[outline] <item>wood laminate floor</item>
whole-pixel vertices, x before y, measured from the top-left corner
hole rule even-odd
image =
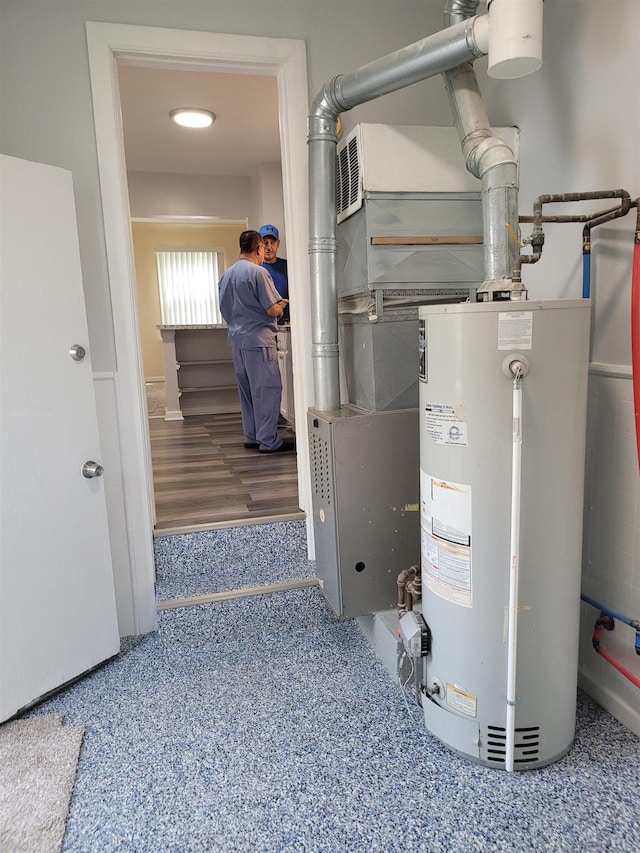
[[[156,510],[156,533],[203,528],[223,523],[242,522],[279,516],[303,517],[298,504],[297,453],[265,454],[245,449],[240,415],[234,413],[222,414],[189,416],[183,421],[165,421],[160,418],[149,418],[149,426]],[[294,437],[287,427],[278,429],[282,438]]]

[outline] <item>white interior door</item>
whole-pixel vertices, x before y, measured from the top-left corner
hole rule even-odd
[[[71,173],[62,169],[1,156],[0,285],[0,721],[9,718],[21,708],[114,655],[119,649],[112,567],[104,491],[105,475],[89,478],[81,472],[86,461],[100,462],[97,420],[82,284]],[[75,344],[85,349],[85,358],[74,359],[69,352]]]

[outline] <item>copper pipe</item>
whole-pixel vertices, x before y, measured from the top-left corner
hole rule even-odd
[[[401,617],[413,609],[413,601],[409,586],[413,581],[419,568],[415,565],[401,571],[397,578],[398,596],[398,616]]]
[[[615,218],[626,215],[632,205],[629,193],[622,189],[614,190],[546,195],[539,196],[534,203],[532,217],[519,217],[519,222],[532,222],[534,227],[531,238],[532,254],[519,256],[514,267],[513,278],[517,281],[521,280],[521,267],[523,263],[532,264],[537,262],[541,257],[545,239],[542,225],[543,221],[550,222],[586,222],[589,227],[583,231],[583,245],[590,244],[590,228]],[[553,203],[575,202],[602,198],[621,198],[620,206],[591,214],[572,216],[543,217],[542,212],[543,205]]]

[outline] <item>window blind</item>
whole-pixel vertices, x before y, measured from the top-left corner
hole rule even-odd
[[[156,251],[161,308],[162,325],[185,325],[218,324],[223,322],[220,312],[217,285],[219,276],[218,253],[210,251]]]

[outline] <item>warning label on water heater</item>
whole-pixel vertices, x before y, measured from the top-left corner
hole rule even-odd
[[[446,686],[446,703],[455,710],[468,716],[473,717],[477,717],[477,697],[454,685],[448,683]]]
[[[521,350],[532,349],[533,311],[509,311],[499,313],[498,330],[498,350],[506,350],[517,349]]]
[[[472,606],[471,516],[471,486],[440,479],[421,471],[421,534],[422,582],[435,594],[453,603],[468,607]]]
[[[426,431],[437,444],[468,446],[468,430],[466,420],[466,409],[464,405],[452,405],[444,403],[427,402],[424,407],[425,415],[423,423]]]

